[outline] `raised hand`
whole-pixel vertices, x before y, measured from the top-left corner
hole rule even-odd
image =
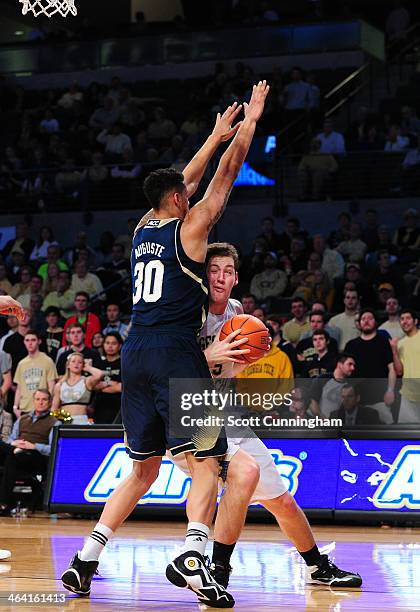
[[[17,317],[21,322],[25,317],[25,313],[24,309],[21,304],[9,296],[0,296],[0,314],[7,315],[12,315]]]
[[[252,120],[258,121],[263,113],[264,108],[266,99],[270,89],[270,87],[265,80],[258,82],[258,85],[254,85],[251,98],[249,103],[244,103],[244,110],[246,118],[250,118]]]
[[[238,105],[235,101],[231,106],[229,106],[223,114],[219,113],[217,115],[216,122],[213,131],[213,135],[219,138],[221,142],[226,141],[230,139],[235,135],[241,124],[241,121],[232,127],[232,123],[238,115],[242,108],[242,105]]]

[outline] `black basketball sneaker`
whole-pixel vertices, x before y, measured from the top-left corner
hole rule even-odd
[[[82,596],[87,596],[90,594],[92,578],[97,572],[99,561],[81,561],[77,552],[71,561],[67,570],[63,573],[61,578],[63,586],[68,590]]]
[[[311,566],[307,566],[307,584],[323,584],[332,587],[357,588],[362,585],[362,578],[358,573],[350,572],[342,570],[332,563],[326,554],[321,555],[321,561],[319,565]]]
[[[209,567],[209,571],[211,575],[217,583],[221,585],[225,588],[227,588],[232,571],[232,567],[228,564],[226,565],[219,561],[210,563]]]
[[[195,551],[187,551],[176,558],[166,567],[166,576],[171,583],[181,588],[188,588],[196,593],[199,602],[208,606],[218,608],[232,608],[235,603],[234,598],[219,584],[214,580],[206,566],[204,557],[199,553]]]

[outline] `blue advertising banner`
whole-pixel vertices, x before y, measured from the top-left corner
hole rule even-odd
[[[279,473],[285,480],[289,490],[304,509],[366,510],[382,510],[403,511],[420,509],[420,442],[393,440],[288,439],[269,439],[264,441],[271,453]],[[58,437],[49,504],[93,505],[105,503],[115,488],[131,471],[132,465],[122,442],[115,438],[89,437]],[[181,506],[185,504],[191,480],[164,457],[158,479],[138,504],[142,505]]]

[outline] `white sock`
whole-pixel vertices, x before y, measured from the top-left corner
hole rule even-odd
[[[85,543],[79,555],[80,560],[85,561],[98,561],[99,557],[108,541],[112,536],[114,532],[109,528],[103,524],[97,523],[94,529]]]
[[[188,551],[195,551],[204,556],[209,534],[209,527],[204,524],[196,522],[189,522],[188,525],[185,542],[181,550],[181,554]]]

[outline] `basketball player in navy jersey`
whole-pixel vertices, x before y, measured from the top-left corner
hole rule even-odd
[[[90,583],[98,565],[97,558],[112,533],[130,513],[157,477],[162,457],[168,448],[174,456],[184,452],[193,479],[187,505],[189,523],[183,551],[167,567],[166,576],[174,585],[195,591],[200,602],[214,607],[229,608],[234,605],[234,598],[213,579],[205,565],[204,552],[216,504],[219,471],[218,458],[224,455],[227,449],[226,439],[216,437],[200,448],[193,439],[173,439],[169,437],[169,379],[174,378],[210,378],[206,360],[199,348],[196,336],[206,317],[207,291],[205,284],[205,261],[209,233],[224,211],[233,184],[246,157],[259,119],[262,115],[269,86],[263,81],[254,87],[249,104],[243,104],[245,117],[238,128],[230,128],[240,109],[234,104],[216,123],[216,127],[205,151],[191,162],[184,175],[170,169],[152,172],[145,181],[144,191],[153,209],[141,221],[134,236],[131,261],[134,287],[132,326],[122,352],[122,376],[123,382],[122,413],[127,451],[133,460],[133,472],[114,492],[108,501],[98,523],[80,554],[76,554],[62,578],[65,588],[82,595],[90,594]],[[189,210],[189,196],[201,180],[208,162],[221,142],[235,132],[234,139],[222,157],[216,172],[201,202]]]

